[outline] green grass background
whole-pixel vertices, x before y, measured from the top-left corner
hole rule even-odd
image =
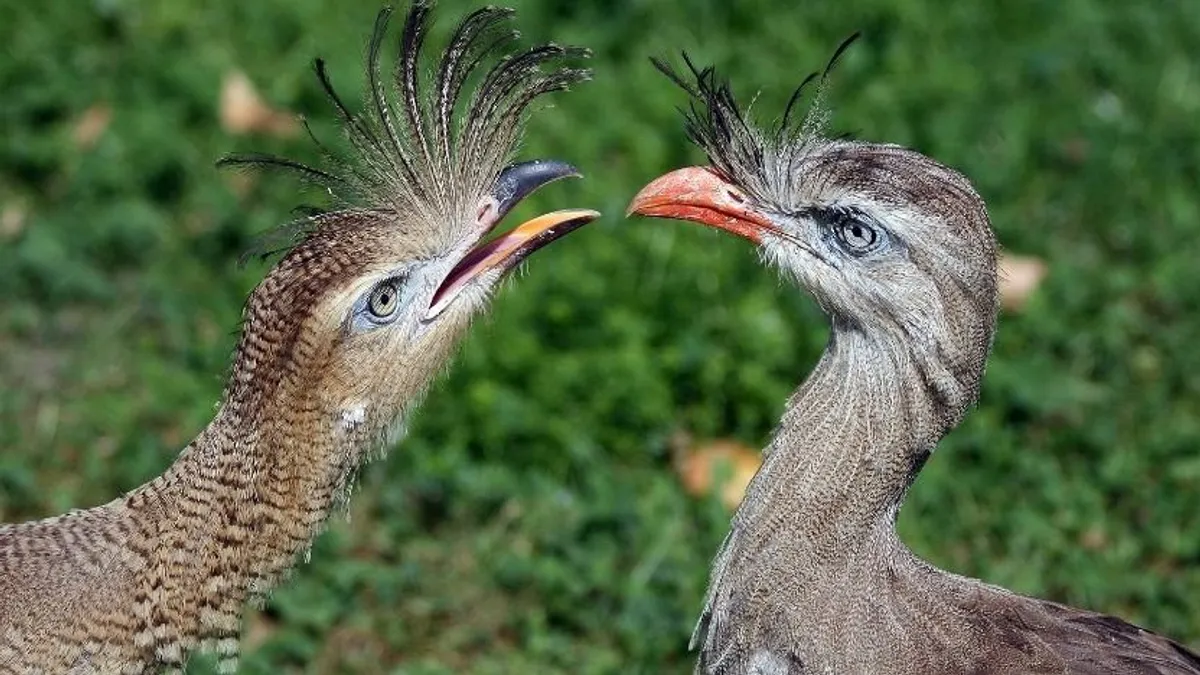
[[[536,256],[473,332],[451,372],[428,398],[408,439],[368,470],[347,518],[337,518],[293,577],[248,624],[245,672],[686,673],[692,661],[685,646],[728,515],[718,503],[686,496],[671,469],[668,438],[676,429],[763,445],[786,397],[821,351],[827,329],[814,304],[759,265],[747,244],[697,227],[621,218],[628,199],[647,179],[701,157],[685,142],[676,108],[685,100],[646,60],[686,48],[701,62],[717,62],[766,117],[778,112],[795,84],[855,29],[865,36],[843,59],[831,91],[835,130],[910,145],[966,172],[987,200],[1002,244],[1047,260],[1051,274],[1023,313],[1003,315],[980,406],[937,450],[900,517],[904,540],[936,564],[1026,592],[1121,615],[1200,647],[1200,114],[1200,14],[1193,1],[1019,0],[1003,3],[945,3],[940,0],[749,1],[514,0],[525,36],[590,46],[597,76],[536,117],[522,155],[563,157],[586,169],[587,179],[546,189],[516,215],[563,207],[598,207],[607,217]],[[372,2],[48,0],[0,6],[0,206],[24,210],[24,223],[0,233],[0,520],[17,521],[101,503],[157,474],[208,420],[219,395],[242,300],[266,267],[234,265],[254,234],[282,221],[301,197],[288,179],[266,179],[240,198],[212,162],[228,151],[265,150],[312,158],[307,140],[231,137],[217,123],[222,74],[243,68],[271,104],[306,115],[327,132],[332,119],[308,64],[322,54],[346,97],[357,101],[365,39],[378,6]],[[70,141],[78,116],[95,103],[111,105],[113,121],[92,148]],[[438,36],[468,4],[445,0],[439,10]]]

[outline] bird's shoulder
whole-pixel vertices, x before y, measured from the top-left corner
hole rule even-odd
[[[1029,672],[1028,667],[1035,658],[1045,663],[1047,655],[1059,664],[1041,672],[1059,672],[1065,675],[1200,675],[1200,656],[1182,645],[1163,636],[1115,617],[996,589],[978,594],[974,605],[967,608],[966,616],[975,626],[983,644],[991,645],[975,673],[1000,675]]]

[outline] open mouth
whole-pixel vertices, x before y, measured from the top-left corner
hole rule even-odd
[[[531,254],[599,217],[599,213],[592,210],[575,209],[558,211],[538,216],[491,240],[480,244],[471,249],[447,275],[432,297],[425,319],[430,320],[439,315],[471,281],[490,271],[496,271],[502,276],[513,269]],[[494,200],[480,215],[480,224],[485,230],[484,236],[498,226],[503,217],[524,198],[542,186],[566,177],[580,177],[580,172],[570,165],[552,160],[536,160],[509,166],[498,177],[490,198]]]

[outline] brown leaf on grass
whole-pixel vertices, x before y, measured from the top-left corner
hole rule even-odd
[[[26,225],[27,213],[25,208],[19,201],[6,205],[0,213],[0,239],[10,239],[14,238],[21,233]]]
[[[1080,537],[1080,545],[1085,549],[1091,551],[1101,551],[1107,548],[1109,543],[1109,539],[1105,530],[1100,525],[1093,525],[1084,531]]]
[[[747,487],[761,464],[761,453],[735,440],[721,439],[695,445],[685,433],[678,433],[672,441],[675,469],[686,491],[694,496],[702,497],[716,492],[724,505],[732,511],[740,504]]]
[[[112,119],[112,107],[106,103],[98,103],[91,106],[81,114],[76,121],[72,130],[72,140],[78,149],[87,150],[93,147],[107,129]]]
[[[1039,258],[1006,254],[1000,254],[1000,287],[1001,303],[1004,308],[1014,312],[1020,310],[1039,286],[1048,272],[1047,264]]]
[[[261,97],[247,76],[239,71],[231,71],[225,75],[222,85],[219,110],[222,127],[227,131],[234,134],[247,134],[258,133],[283,137],[295,136],[299,129],[299,123],[293,114],[270,107]]]

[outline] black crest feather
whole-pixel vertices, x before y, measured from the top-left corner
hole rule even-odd
[[[788,191],[796,162],[804,156],[806,150],[824,141],[827,114],[824,104],[825,87],[836,63],[861,34],[855,33],[840,44],[822,71],[809,74],[793,92],[780,118],[773,128],[761,128],[749,119],[747,111],[739,104],[727,79],[721,77],[713,66],[698,68],[686,52],[681,54],[687,73],[682,73],[660,59],[651,58],[652,64],[691,97],[690,105],[683,111],[688,138],[704,151],[715,168],[748,192],[763,198]],[[814,83],[817,87],[805,115],[797,119],[795,112],[805,93]]]
[[[331,168],[318,168],[286,158],[259,154],[231,155],[220,160],[217,165],[288,170],[325,189],[334,201],[325,213],[308,213],[266,235],[248,256],[268,255],[299,241],[326,222],[343,223],[351,215],[376,222],[407,213],[410,226],[437,228],[473,208],[514,152],[528,108],[538,97],[590,78],[590,70],[551,64],[590,55],[586,49],[548,44],[513,51],[518,34],[508,24],[514,12],[508,8],[485,7],[468,14],[455,28],[434,69],[431,86],[422,82],[423,49],[429,29],[433,3],[428,0],[414,0],[401,31],[397,58],[388,83],[381,72],[382,52],[392,9],[387,7],[378,13],[366,57],[367,87],[363,112],[355,113],[335,91],[322,58],[314,62],[315,73],[352,147],[350,156],[338,156],[308,131]],[[478,86],[466,94],[466,84],[478,73]],[[482,70],[487,61],[494,61],[489,70]]]

